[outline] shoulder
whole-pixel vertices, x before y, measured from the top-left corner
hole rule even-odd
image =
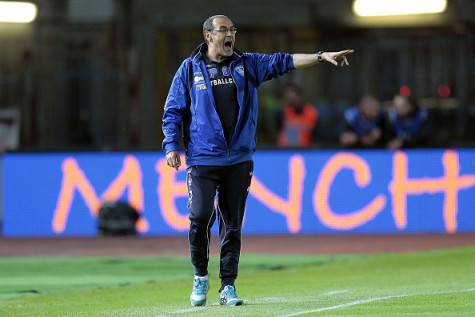
[[[351,107],[345,110],[344,115],[345,119],[347,122],[351,122],[355,121],[358,115],[358,111],[356,107],[354,106]]]
[[[394,109],[390,109],[388,112],[388,117],[391,122],[396,122],[397,120],[397,114],[395,110]]]
[[[243,52],[241,55],[241,57],[245,63],[246,62],[255,63],[256,60],[258,59],[259,53],[251,52]]]
[[[179,68],[179,70],[188,70],[189,67],[192,67],[192,61],[191,57],[187,57],[189,58],[184,59],[181,64]]]
[[[318,110],[316,106],[310,103],[306,103],[304,106],[305,112],[309,114],[314,116],[318,114]]]
[[[192,71],[192,61],[190,57],[189,57],[184,60],[183,60],[178,69],[176,72],[175,77],[182,79],[185,83],[188,79],[189,75]]]

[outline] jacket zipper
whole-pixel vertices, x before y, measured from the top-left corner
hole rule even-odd
[[[233,134],[231,136],[230,141],[232,141],[234,137],[236,130],[238,124],[239,114],[241,111],[242,105],[240,104],[238,95],[239,93],[239,88],[233,75],[233,71],[234,67],[233,66],[235,63],[235,61],[232,61],[229,65],[231,78],[233,79],[233,82],[236,88],[236,95],[237,101],[239,108],[238,112],[238,116],[236,119],[236,124],[234,128]],[[228,158],[229,160],[230,153],[229,144],[228,147]]]

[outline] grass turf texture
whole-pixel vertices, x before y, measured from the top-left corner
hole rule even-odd
[[[207,306],[194,308],[189,305],[189,295],[192,281],[191,268],[187,258],[113,258],[97,257],[75,258],[0,258],[0,316],[145,316],[149,317],[186,315],[203,316],[475,316],[475,248],[464,248],[448,250],[406,254],[388,254],[365,256],[269,256],[244,254],[241,259],[240,276],[237,284],[238,294],[246,300],[246,305],[239,307],[222,307],[217,304],[219,283],[217,275],[218,259],[212,258],[210,264],[211,287]]]

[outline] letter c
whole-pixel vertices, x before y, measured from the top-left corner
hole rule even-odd
[[[339,153],[334,156],[327,162],[322,171],[317,182],[313,195],[313,200],[314,210],[317,216],[323,224],[330,228],[340,230],[350,230],[367,223],[375,217],[384,207],[386,203],[386,199],[383,195],[379,195],[372,200],[368,205],[351,213],[343,215],[336,214],[331,208],[329,201],[330,190],[335,177],[342,169],[347,168],[354,170],[356,184],[361,188],[367,186],[371,181],[371,172],[366,162],[360,156],[350,153]]]

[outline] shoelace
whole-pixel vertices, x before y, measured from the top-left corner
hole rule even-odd
[[[206,294],[207,288],[207,281],[205,280],[196,279],[195,282],[194,289],[195,287],[195,293],[200,294]]]
[[[236,294],[234,288],[230,287],[229,287],[225,290],[224,295],[224,296],[228,298],[232,297],[233,298],[238,296]]]

